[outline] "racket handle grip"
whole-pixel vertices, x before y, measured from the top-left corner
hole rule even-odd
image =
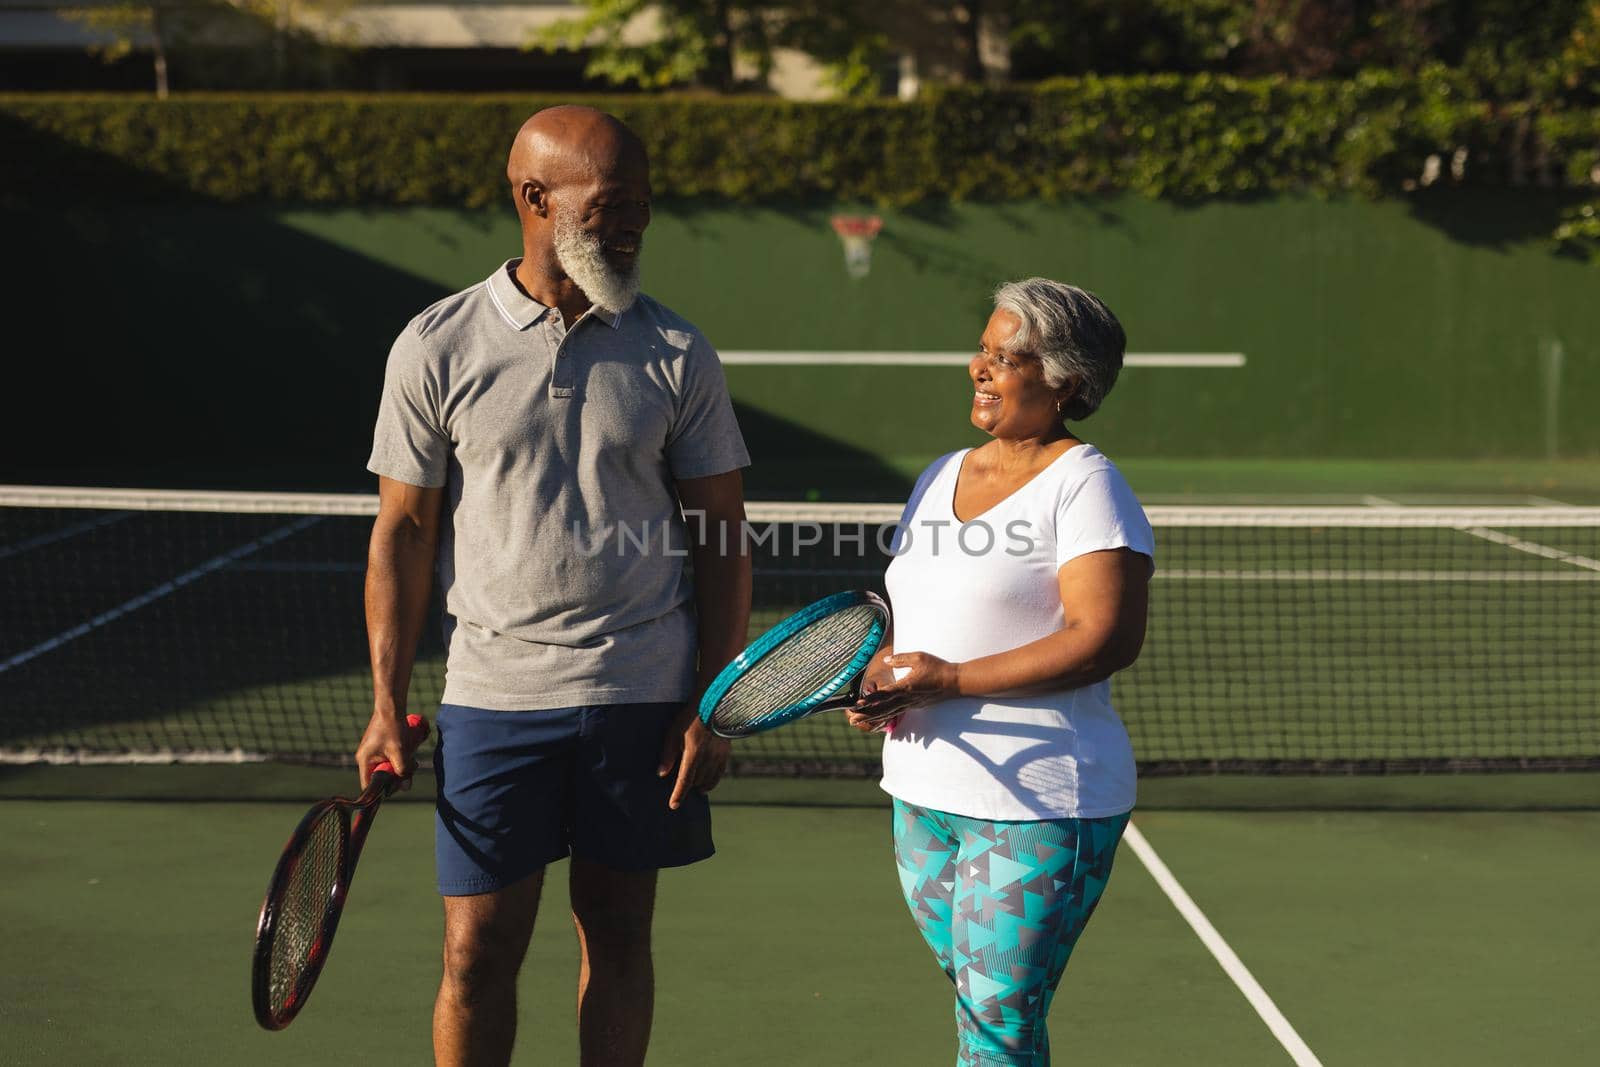
[[[408,748],[414,748],[420,745],[427,737],[430,731],[427,722],[423,716],[414,713],[407,716],[406,723],[404,741]],[[372,768],[372,774],[384,773],[396,775],[396,770],[388,760],[383,760]]]

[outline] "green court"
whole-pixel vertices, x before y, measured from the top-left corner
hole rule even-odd
[[[1151,810],[1135,817],[1147,840],[1313,1053],[1325,1064],[1587,1064],[1600,1028],[1593,1011],[1600,912],[1587,905],[1600,874],[1600,811],[1263,811]],[[13,964],[0,979],[0,1034],[16,1063],[276,1063],[429,1062],[429,1008],[438,973],[439,905],[431,887],[431,809],[423,803],[393,803],[383,812],[362,864],[333,959],[306,1013],[284,1033],[262,1033],[250,1018],[247,971],[255,914],[273,857],[302,808],[292,803],[10,801],[1,806],[7,823],[0,894]],[[900,903],[883,805],[719,806],[717,858],[663,877],[656,940],[659,991],[651,1063],[666,1065],[865,1063],[915,1067],[953,1058],[950,992]],[[1125,842],[1107,895],[1070,965],[1051,1023],[1061,1060],[1124,1064],[1279,1064],[1291,1058]],[[572,1063],[577,1055],[572,993],[577,957],[559,865],[553,866],[522,992],[520,1064]],[[871,800],[853,785],[841,798]]]

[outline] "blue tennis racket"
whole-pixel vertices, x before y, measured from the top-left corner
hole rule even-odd
[[[700,704],[699,717],[715,733],[728,739],[759,733],[825,711],[849,707],[856,702],[863,673],[887,635],[890,616],[887,605],[874,593],[853,591],[834,594],[807,607],[775,625],[724,668],[708,688]]]

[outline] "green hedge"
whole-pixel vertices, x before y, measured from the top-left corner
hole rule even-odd
[[[1166,75],[1062,80],[1023,90],[948,90],[921,101],[801,103],[762,98],[623,96],[589,99],[626,119],[649,143],[659,195],[741,202],[822,199],[905,204],[932,198],[1047,199],[1125,191],[1184,200],[1277,192],[1399,191],[1421,180],[1429,156],[1439,155],[1441,183],[1592,185],[1600,151],[1600,112],[1538,114],[1474,99],[1446,73],[1412,80],[1381,72],[1337,82]],[[511,136],[526,115],[556,99],[518,96],[187,96],[165,101],[123,96],[0,95],[0,134],[9,145],[0,160],[0,188],[78,196],[184,196],[322,204],[490,204],[504,197],[503,161]],[[1452,173],[1452,158],[1466,160],[1459,176]]]

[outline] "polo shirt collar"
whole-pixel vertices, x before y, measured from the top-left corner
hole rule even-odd
[[[597,306],[592,306],[588,313],[613,329],[618,329],[620,325],[622,314]]]
[[[487,281],[487,290],[496,309],[507,324],[516,330],[523,330],[539,320],[552,309],[527,296],[514,282],[511,273],[520,262],[518,258],[506,261]]]
[[[504,321],[516,330],[524,330],[555,310],[526,295],[512,278],[512,273],[521,260],[517,258],[508,261],[487,280],[487,288],[492,302]],[[593,305],[588,313],[613,329],[619,329],[622,317],[620,313]]]

